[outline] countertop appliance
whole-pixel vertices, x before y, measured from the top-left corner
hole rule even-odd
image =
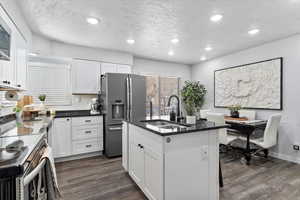
[[[91,114],[100,114],[100,108],[99,110],[100,104],[98,98],[92,98],[91,101],[91,105],[90,103],[91,109]]]
[[[146,77],[138,75],[130,74],[111,73],[107,73],[101,76],[101,87],[100,96],[103,102],[105,130],[104,131],[104,154],[108,157],[114,157],[122,155],[122,121],[125,120],[129,121],[133,121],[145,118],[146,114]]]

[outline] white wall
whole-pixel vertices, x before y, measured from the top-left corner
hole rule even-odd
[[[106,62],[125,64],[132,65],[133,63],[133,55],[125,52],[114,51],[98,48],[92,48],[75,45],[63,43],[62,42],[52,41],[41,36],[34,34],[33,37],[33,45],[32,52],[45,56],[63,57],[68,58],[78,58],[94,60]]]
[[[168,62],[158,61],[141,58],[134,58],[133,72],[137,74],[146,75],[156,75],[169,77],[172,76],[177,77],[181,77],[183,81],[187,80],[191,80],[191,66],[183,64],[174,63]]]
[[[128,64],[133,66],[133,72],[139,74],[155,75],[166,76],[173,76],[180,77],[184,80],[191,80],[191,66],[169,62],[157,61],[147,59],[135,58],[132,54],[128,53],[121,52],[108,50],[97,48],[92,48],[62,43],[60,42],[52,41],[42,36],[37,35],[33,33],[33,45],[32,52],[38,53],[42,56],[48,56],[58,58],[60,57],[65,58],[78,58],[95,60],[114,63]],[[55,106],[56,109],[88,109],[89,105],[90,99],[96,97],[93,95],[72,95],[72,106]],[[43,60],[47,60],[44,57]],[[40,62],[42,60],[39,58]]]
[[[300,144],[300,105],[299,107],[300,99],[300,86],[299,82],[300,70],[300,58],[299,54],[300,50],[300,34],[292,37],[242,51],[229,55],[211,60],[203,63],[192,66],[192,80],[198,80],[208,88],[208,94],[205,106],[207,108],[213,108],[214,96],[214,70],[264,60],[279,57],[283,57],[283,111],[269,111],[257,110],[257,117],[260,119],[268,119],[269,115],[280,112],[283,116],[279,133],[279,143],[277,147],[273,149],[275,157],[276,155],[284,159],[295,161],[300,163],[300,152],[296,152],[292,149],[292,145],[296,143]],[[215,109],[223,111],[222,109]]]

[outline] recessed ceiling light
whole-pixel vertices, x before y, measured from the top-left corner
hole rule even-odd
[[[135,40],[133,39],[127,39],[127,43],[132,45],[133,44],[135,43]]]
[[[211,51],[212,49],[212,47],[210,46],[208,46],[206,47],[205,48],[206,51]]]
[[[254,28],[256,29],[252,29],[248,31],[248,34],[251,35],[255,35],[259,33],[260,31],[261,30]]]
[[[201,61],[205,61],[207,58],[204,56],[203,55],[200,59]]]
[[[174,44],[177,44],[179,41],[179,39],[177,38],[175,38],[170,41]]]
[[[219,14],[214,14],[216,15],[211,16],[210,20],[213,22],[219,22],[221,19],[222,21],[223,15]]]
[[[90,24],[95,25],[99,23],[99,20],[97,18],[91,17],[89,17],[85,20]]]
[[[168,53],[169,56],[173,56],[174,55],[174,51],[170,50]]]

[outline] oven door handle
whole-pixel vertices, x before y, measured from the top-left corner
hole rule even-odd
[[[31,171],[28,175],[24,177],[23,182],[24,186],[28,185],[39,173],[45,165],[46,163],[46,159],[43,159],[34,170]]]

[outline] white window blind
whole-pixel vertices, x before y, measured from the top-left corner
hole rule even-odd
[[[68,65],[57,64],[41,63],[30,63],[28,72],[29,74],[28,80],[29,88],[29,94],[33,96],[34,103],[40,102],[38,98],[39,94],[46,94],[46,105],[71,105],[71,95],[70,66]]]

